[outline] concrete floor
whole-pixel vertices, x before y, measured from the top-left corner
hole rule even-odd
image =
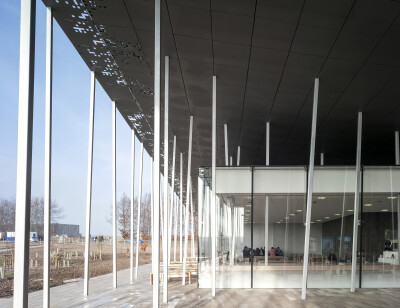
[[[351,294],[348,289],[309,289],[307,301],[300,300],[300,289],[218,289],[215,299],[211,298],[210,289],[198,289],[196,284],[182,286],[180,281],[169,282],[169,304],[161,307],[238,307],[242,308],[249,307],[332,307],[400,307],[400,289],[360,289]],[[112,274],[91,278],[89,289],[90,294],[86,299],[83,295],[83,280],[77,282],[51,288],[51,307],[151,307],[152,293],[152,288],[149,282],[149,274],[151,270],[151,264],[140,267],[139,274],[139,279],[129,284],[129,269],[118,272],[119,286],[115,291],[112,287]],[[42,291],[29,293],[29,307],[42,307]],[[0,299],[0,307],[12,307],[12,298]]]

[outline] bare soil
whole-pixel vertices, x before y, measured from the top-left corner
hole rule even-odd
[[[52,243],[51,248],[53,255],[57,255],[57,247],[58,249],[58,254],[63,261],[64,259],[67,266],[67,259],[70,267],[63,267],[62,260],[60,268],[56,268],[54,263],[54,257],[52,260],[50,275],[50,286],[52,287],[71,282],[71,280],[83,278],[84,272],[84,244],[78,241],[65,244]],[[89,273],[90,277],[94,277],[110,273],[112,272],[112,245],[109,241],[101,243],[91,243],[92,258],[89,263]],[[29,292],[40,290],[43,288],[43,243],[31,243],[30,250],[30,258],[34,261],[30,261],[29,286]],[[129,269],[130,261],[129,244],[122,243],[118,243],[117,256],[117,270]],[[5,269],[4,279],[0,279],[0,297],[11,297],[13,294],[13,268]],[[4,259],[4,255],[9,254],[14,251],[14,243],[0,242],[0,266],[3,267]],[[146,252],[140,252],[139,257],[139,265],[151,263],[151,250],[146,248]],[[94,254],[96,252],[96,260],[93,260]],[[101,260],[98,258],[101,250]],[[75,258],[75,252],[79,254]]]

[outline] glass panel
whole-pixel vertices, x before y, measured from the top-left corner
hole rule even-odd
[[[199,188],[198,207],[199,222],[198,220],[199,235],[198,248],[199,252],[198,269],[198,288],[211,288],[212,284],[211,280],[212,274],[211,261],[212,253],[211,246],[212,248],[211,237],[211,168],[200,168],[198,180],[200,183]]]
[[[305,227],[304,228],[306,199],[305,172],[304,168],[255,168],[254,173],[254,185],[255,189],[254,202],[253,245],[255,253],[253,267],[253,288],[300,288],[302,281],[302,260],[304,249]]]
[[[363,189],[362,220],[362,241],[361,245],[362,259],[362,287],[367,288],[391,288],[400,286],[399,245],[398,217],[399,207],[400,183],[400,169],[397,167],[390,167],[386,168],[365,168],[364,173]]]
[[[312,288],[350,288],[351,276],[352,244],[353,235],[355,171],[355,167],[317,167],[314,173],[314,187],[313,192],[310,237],[310,248],[307,287]],[[356,285],[358,287],[358,279]]]
[[[219,168],[217,171],[217,201],[216,203],[218,212],[217,219],[217,255],[216,288],[251,288],[251,271],[250,258],[251,236],[251,168]],[[237,186],[238,181],[244,181],[246,185]]]

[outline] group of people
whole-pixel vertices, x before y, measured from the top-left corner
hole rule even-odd
[[[266,256],[265,247],[256,248],[255,250],[245,246],[243,250],[243,256],[244,258],[248,258],[251,256]],[[271,247],[271,248],[268,252],[268,256],[284,256],[283,251],[278,246],[277,248]]]

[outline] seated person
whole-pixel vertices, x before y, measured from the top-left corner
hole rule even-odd
[[[243,258],[249,258],[250,256],[250,254],[249,249],[246,245],[243,250]]]
[[[260,256],[260,249],[258,248],[256,248],[255,252],[255,256]]]
[[[260,254],[258,255],[263,256],[265,255],[265,251],[261,246],[260,250]]]
[[[282,249],[281,251],[280,247],[277,247],[275,251],[276,256],[283,256],[284,255]]]
[[[271,249],[269,253],[269,256],[276,256],[276,252],[274,247],[271,247]]]

